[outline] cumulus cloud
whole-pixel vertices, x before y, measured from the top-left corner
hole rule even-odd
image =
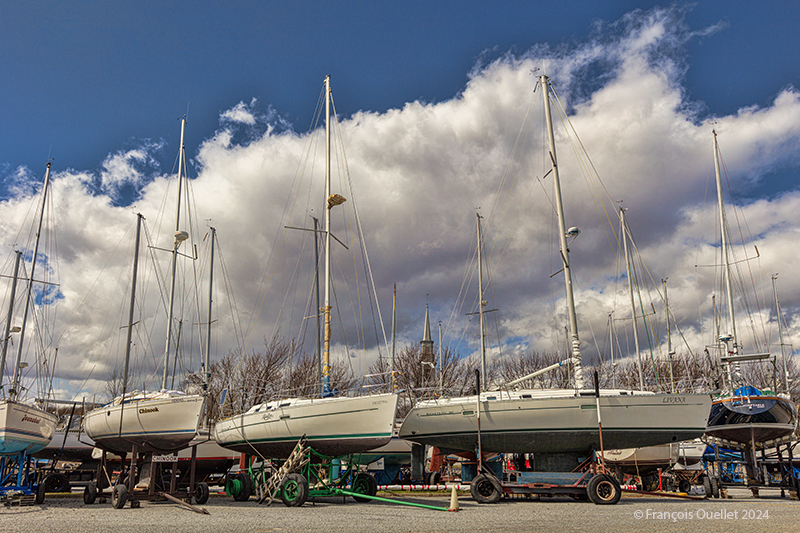
[[[686,100],[684,44],[696,35],[686,27],[681,10],[634,11],[615,24],[597,27],[590,41],[569,46],[541,46],[476,66],[460,94],[439,103],[414,102],[380,113],[363,111],[338,120],[333,189],[349,200],[333,214],[333,231],[349,248],[334,244],[335,350],[349,347],[353,369],[363,373],[383,343],[391,322],[392,285],[397,284],[399,342],[419,342],[426,302],[430,302],[432,322],[443,322],[444,344],[468,355],[476,349],[477,327],[467,314],[476,310],[475,253],[476,207],[482,216],[488,261],[487,296],[492,312],[491,349],[497,357],[528,347],[563,351],[565,316],[559,253],[553,228],[552,181],[540,117],[541,93],[534,90],[539,72],[550,76],[568,113],[558,124],[557,141],[567,224],[583,231],[570,246],[575,274],[580,331],[588,358],[603,348],[609,313],[622,319],[631,314],[618,247],[618,206],[623,205],[652,286],[642,300],[663,316],[659,280],[668,277],[671,308],[693,351],[710,342],[711,293],[716,293],[713,269],[697,266],[715,263],[712,126],[718,131],[730,189],[751,186],[778,168],[797,168],[800,143],[800,93],[788,87],[767,108],[749,107],[729,116],[703,116],[703,103]],[[313,309],[313,234],[284,227],[312,228],[312,216],[322,220],[323,138],[321,130],[301,135],[256,112],[256,101],[242,102],[220,114],[222,130],[202,133],[206,140],[198,147],[187,147],[200,169],[187,196],[197,220],[198,255],[203,259],[206,225],[217,228],[223,261],[219,266],[233,291],[215,296],[214,354],[221,355],[234,348],[258,349],[263,339],[279,333],[312,352],[308,317]],[[107,194],[94,196],[87,191],[87,173],[69,171],[58,174],[54,183],[62,254],[58,388],[73,394],[102,394],[108,373],[119,367],[120,342],[111,340],[124,323],[134,210],[144,214],[159,271],[149,278],[155,288],[141,299],[146,328],[137,332],[137,384],[157,383],[164,340],[163,297],[158,294],[168,268],[158,249],[171,247],[175,188],[173,180],[152,167],[152,148],[110,154],[99,174]],[[770,274],[780,272],[781,303],[796,336],[800,322],[800,284],[789,274],[800,259],[797,246],[799,193],[793,192],[744,204],[739,212],[761,253],[748,263],[765,274],[756,278],[760,308],[769,308]],[[178,366],[197,370],[205,310],[184,321],[187,346]],[[4,232],[15,231],[34,197],[22,194],[0,204],[0,226]],[[379,299],[368,296],[363,260],[356,257],[360,222]],[[125,184],[135,184],[138,193],[130,208],[119,207],[113,193]],[[577,158],[563,125],[573,127],[591,160]],[[237,124],[259,133],[240,143],[234,132]],[[183,268],[204,280],[208,270],[199,261]],[[357,265],[360,274],[339,275]],[[237,320],[222,316],[238,308]],[[775,318],[766,314],[767,331]],[[698,30],[706,36],[719,28]],[[664,338],[661,325],[653,335]]]

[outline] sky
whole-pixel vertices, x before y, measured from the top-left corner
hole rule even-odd
[[[668,277],[672,312],[694,351],[709,343],[710,294],[716,291],[714,269],[695,266],[715,262],[711,129],[717,129],[728,179],[742,210],[736,225],[756,241],[759,257],[741,264],[756,275],[754,305],[769,343],[777,342],[770,275],[777,273],[782,307],[793,335],[800,329],[800,285],[791,274],[797,262],[799,141],[800,13],[784,2],[716,2],[660,4],[648,2],[403,2],[266,2],[120,2],[110,3],[0,2],[0,204],[4,275],[11,275],[13,252],[29,229],[46,163],[52,161],[54,233],[58,234],[58,291],[50,341],[59,347],[55,388],[61,395],[101,394],[105,378],[119,362],[118,343],[112,351],[106,339],[121,326],[131,257],[122,253],[138,210],[147,217],[155,238],[169,239],[171,222],[161,219],[179,147],[180,117],[187,115],[186,146],[200,239],[208,222],[217,228],[230,280],[230,295],[219,294],[218,308],[238,309],[242,331],[220,317],[214,344],[217,357],[238,346],[250,351],[274,334],[295,338],[308,298],[307,239],[283,231],[284,225],[308,226],[310,199],[289,212],[287,199],[305,194],[312,180],[299,180],[307,152],[320,153],[315,112],[324,76],[331,75],[339,132],[355,196],[345,204],[358,206],[384,330],[391,329],[392,285],[398,285],[397,328],[400,343],[420,340],[426,302],[434,325],[443,322],[444,344],[466,355],[475,351],[475,327],[464,324],[476,291],[469,261],[475,247],[475,208],[485,217],[494,312],[493,357],[527,348],[554,349],[564,344],[553,243],[542,157],[516,149],[540,72],[549,75],[602,182],[610,216],[622,200],[639,250],[656,286]],[[612,223],[602,221],[586,188],[567,182],[567,224],[583,231],[571,247],[576,265],[580,327],[587,351],[600,347],[609,313],[624,314],[618,262],[607,236]],[[350,321],[372,321],[376,309],[363,291],[352,291]],[[361,374],[376,355],[374,331],[351,362]],[[143,377],[160,374],[153,353],[139,365]],[[318,187],[320,163],[306,167]],[[160,334],[152,310],[151,335]],[[565,159],[563,173],[578,169]]]

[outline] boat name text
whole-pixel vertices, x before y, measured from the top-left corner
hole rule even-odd
[[[664,398],[662,403],[670,404],[685,403],[686,403],[686,397],[680,396],[668,396]]]
[[[22,418],[22,422],[28,421],[33,423],[38,424],[41,422],[41,419],[37,418],[30,417],[26,415],[25,414]]]
[[[141,408],[137,411],[141,414],[143,414],[157,412],[160,410],[156,407],[151,407],[153,408]]]

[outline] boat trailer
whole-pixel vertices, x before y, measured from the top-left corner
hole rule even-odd
[[[170,455],[161,455],[151,452],[139,453],[137,446],[133,445],[127,469],[125,453],[122,457],[120,473],[112,470],[107,455],[107,451],[103,450],[97,473],[96,482],[91,482],[86,486],[83,496],[85,504],[90,505],[99,499],[100,503],[104,503],[109,495],[114,509],[122,509],[129,500],[131,508],[139,508],[141,501],[171,501],[187,507],[199,513],[208,514],[208,512],[191,504],[192,500],[198,505],[206,503],[209,497],[209,486],[204,482],[196,482],[195,472],[196,466],[196,445],[192,447],[188,484],[184,484],[178,477],[177,460],[177,451]],[[166,478],[164,465],[172,465]],[[112,489],[110,494],[104,491],[108,488]]]
[[[377,483],[371,474],[359,471],[356,464],[346,461],[346,457],[330,457],[319,453],[308,445],[304,436],[298,442],[290,456],[285,461],[263,461],[258,467],[253,467],[252,456],[245,455],[246,470],[229,475],[225,487],[226,492],[237,501],[246,501],[254,494],[259,504],[266,502],[269,506],[274,500],[279,499],[288,507],[300,507],[310,499],[321,497],[350,496],[357,502],[363,503],[375,500],[384,502],[442,511],[458,510],[453,508],[441,507],[381,497],[377,496]]]
[[[16,504],[23,505],[42,504],[45,499],[45,483],[37,482],[36,460],[24,451],[17,454],[0,457],[0,497],[7,505]]]

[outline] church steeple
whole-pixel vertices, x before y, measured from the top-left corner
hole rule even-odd
[[[421,360],[424,361],[433,362],[434,358],[433,348],[434,344],[431,337],[431,333],[429,315],[429,308],[426,303],[426,310],[425,317],[423,338],[420,344],[421,348]]]

